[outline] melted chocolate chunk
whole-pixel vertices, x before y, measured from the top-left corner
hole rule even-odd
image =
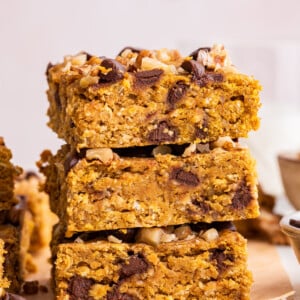
[[[128,46],[126,47],[125,47],[119,52],[117,56],[121,56],[122,53],[126,50],[130,50],[134,53],[140,53],[143,49],[141,48]]]
[[[223,74],[217,73],[205,73],[202,77],[197,80],[196,82],[200,87],[204,87],[208,85],[210,83],[219,83],[225,80]]]
[[[186,93],[188,89],[188,85],[186,85],[184,81],[177,81],[169,91],[167,97],[167,102],[170,108],[170,109],[174,109],[175,106],[177,102],[183,98]]]
[[[101,66],[106,68],[107,69],[111,69],[109,72],[105,73],[99,72],[99,84],[104,83],[114,83],[123,79],[125,70],[125,68],[122,64],[115,60],[111,59],[105,59],[101,62]]]
[[[9,219],[11,223],[15,225],[19,225],[20,223],[20,218],[23,211],[26,210],[27,206],[27,197],[24,195],[17,195],[17,198],[19,202],[15,205],[13,206],[9,212]]]
[[[167,142],[175,141],[177,137],[177,128],[173,126],[171,126],[165,121],[161,121],[157,126],[157,128],[152,130],[149,134],[148,136],[148,140],[151,142],[156,143]]]
[[[203,214],[207,214],[209,212],[210,208],[210,207],[207,203],[202,200],[199,201],[194,199],[192,200],[192,204],[193,204],[198,207],[199,207],[199,208]]]
[[[232,202],[232,206],[234,209],[241,210],[248,206],[252,199],[251,190],[249,186],[247,186],[246,181],[247,180],[242,180],[238,186],[233,197]]]
[[[181,67],[188,72],[192,74],[192,80],[197,82],[199,80],[202,78],[205,72],[205,70],[204,66],[200,63],[194,60],[186,60],[182,63]]]
[[[120,271],[120,279],[122,280],[131,276],[135,274],[138,274],[146,272],[149,266],[148,262],[147,262],[145,257],[141,254],[136,254],[132,256],[131,256],[128,263],[123,263],[121,268]]]
[[[138,71],[140,72],[133,73],[135,77],[135,87],[138,88],[142,88],[151,86],[155,84],[159,80],[163,73],[163,70],[159,69],[151,69],[153,70],[142,71]]]
[[[178,168],[174,168],[171,172],[170,177],[171,180],[174,180],[178,182],[183,185],[192,186],[197,186],[200,182],[200,181],[197,175],[191,172],[188,172],[179,167]]]
[[[28,281],[24,282],[23,287],[23,292],[27,295],[33,295],[38,293],[39,287],[39,282],[36,280],[32,281]]]
[[[208,137],[209,132],[208,131],[208,120],[206,116],[205,116],[202,123],[202,127],[201,128],[197,127],[195,129],[195,138],[200,138],[202,140]]]
[[[222,249],[213,249],[210,256],[210,260],[216,260],[217,264],[217,266],[219,273],[221,273],[225,271],[227,267],[227,264],[224,262],[227,260],[231,261],[232,262],[234,261],[234,257],[230,254],[225,254],[224,251],[226,250]]]
[[[290,225],[296,227],[296,228],[300,228],[300,220],[292,219],[290,219],[289,222]]]
[[[187,56],[191,56],[194,60],[197,60],[199,51],[201,50],[203,51],[210,52],[211,50],[211,48],[209,47],[201,47],[195,50]]]
[[[69,284],[67,290],[68,295],[69,293],[69,300],[94,300],[92,299],[94,298],[89,296],[89,291],[92,285],[95,283],[93,279],[85,278],[78,275],[75,275],[70,279]]]

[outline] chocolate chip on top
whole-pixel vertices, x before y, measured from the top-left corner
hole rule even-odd
[[[149,87],[155,84],[160,78],[164,71],[160,69],[153,69],[151,70],[141,71],[133,73],[135,77],[135,86],[136,88],[140,88]]]
[[[211,47],[201,47],[195,50],[187,56],[194,58],[192,59],[197,60],[199,52],[200,51],[210,52],[211,51]]]
[[[200,80],[203,75],[204,75],[205,71],[205,70],[204,66],[200,63],[194,60],[186,60],[182,63],[181,67],[188,72],[192,74],[192,80],[195,81]]]
[[[183,81],[178,81],[172,86],[168,93],[167,98],[167,104],[169,105],[170,109],[174,109],[175,106],[177,102],[178,102],[183,98],[186,93],[188,89],[188,85]]]
[[[99,75],[99,83],[114,83],[118,81],[123,79],[125,70],[125,68],[122,64],[117,61],[113,59],[105,59],[101,62],[100,66],[110,71],[105,72],[101,69],[98,75]]]
[[[140,53],[143,49],[141,48],[129,46],[128,46],[126,47],[125,47],[119,52],[117,56],[121,56],[121,55],[124,51],[129,50],[134,53]]]

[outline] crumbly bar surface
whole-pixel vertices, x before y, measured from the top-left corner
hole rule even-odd
[[[87,299],[91,300],[96,299],[116,300],[121,299],[131,300],[160,299],[176,300],[191,299],[249,299],[249,293],[252,282],[252,275],[247,269],[247,256],[246,241],[239,233],[228,230],[222,230],[218,231],[213,228],[190,234],[189,237],[181,240],[157,243],[155,246],[144,241],[135,243],[111,242],[103,240],[86,242],[78,239],[72,243],[63,243],[58,245],[54,259],[55,263],[55,277],[56,299],[63,300]]]
[[[22,280],[21,279],[19,260],[20,248],[20,233],[18,229],[14,226],[10,225],[0,225],[0,238],[4,243],[4,249],[5,251],[3,264],[4,274],[7,279],[11,284],[7,290],[10,292],[19,292],[21,285]]]
[[[54,157],[47,151],[42,154],[40,166],[47,178],[45,189],[50,195],[50,204],[52,209],[59,217],[62,224],[67,228],[66,235],[70,236],[76,232],[104,230],[123,228],[163,226],[195,222],[205,222],[234,220],[258,217],[258,211],[255,163],[247,148],[243,148],[230,140],[223,143],[221,147],[218,143],[215,148],[211,145],[198,145],[203,152],[198,152],[196,145],[188,146],[181,155],[169,154],[161,154],[167,149],[161,146],[153,148],[152,152],[157,153],[153,157],[121,156],[117,155],[118,149],[91,149],[78,155],[71,152],[68,145],[64,145]],[[145,154],[149,149],[126,149],[126,154]],[[178,147],[168,147],[170,151],[178,151]]]
[[[49,64],[47,70],[49,107],[48,111],[49,121],[48,125],[69,144],[78,149],[87,148],[109,147],[114,148],[174,143],[173,144],[215,141],[219,136],[246,137],[251,130],[256,130],[259,126],[258,110],[260,106],[259,93],[261,88],[257,80],[249,76],[239,73],[232,65],[226,51],[223,46],[217,45],[210,48],[201,48],[185,57],[175,50],[142,50],[130,48],[124,49],[115,59],[93,56],[86,53],[65,57],[64,62],[55,65]]]
[[[11,162],[12,155],[11,151],[5,144],[4,140],[0,135],[0,213],[3,211],[8,210],[16,203],[16,199],[13,197],[14,191],[13,193],[14,185],[14,180],[17,175],[20,174],[21,170],[19,167],[14,166]]]
[[[10,283],[6,277],[4,266],[5,258],[7,252],[5,249],[5,243],[3,239],[0,239],[0,297],[4,295],[5,294],[5,290],[3,290],[8,288]]]

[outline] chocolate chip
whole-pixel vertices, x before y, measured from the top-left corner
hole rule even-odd
[[[93,279],[86,278],[78,275],[74,275],[76,276],[71,277],[67,290],[67,292],[69,295],[69,300],[93,300],[93,298],[89,296],[89,291],[91,287],[95,282]]]
[[[195,138],[200,138],[202,140],[208,137],[209,132],[208,131],[208,118],[205,116],[203,119],[202,123],[202,127],[200,128],[201,127],[196,127],[195,130]]]
[[[120,293],[118,289],[116,288],[112,289],[114,290],[108,292],[106,296],[106,300],[133,300],[137,299],[137,298],[127,293]]]
[[[208,85],[210,83],[219,83],[225,80],[223,74],[217,73],[205,73],[202,77],[195,81],[200,87],[204,87]]]
[[[187,56],[189,56],[193,58],[195,60],[197,60],[199,51],[201,50],[206,52],[210,52],[211,51],[211,47],[201,47],[195,50],[191,53]]]
[[[191,172],[183,170],[183,169],[179,167],[173,169],[170,174],[170,179],[173,180],[174,180],[183,185],[192,186],[197,186],[200,182],[200,181],[197,175]]]
[[[234,257],[230,254],[227,254],[227,255],[223,252],[226,250],[222,249],[213,249],[210,255],[210,260],[215,260],[217,264],[218,272],[221,273],[225,271],[227,267],[227,264],[224,262],[227,260],[232,261],[230,262],[234,261]]]
[[[188,89],[188,85],[186,85],[184,81],[179,81],[175,83],[169,91],[167,97],[167,102],[170,108],[170,109],[174,109],[176,103],[183,98],[186,93]]]
[[[120,279],[122,280],[125,278],[127,278],[135,274],[138,274],[146,272],[149,266],[148,262],[147,262],[145,257],[141,254],[136,254],[132,256],[131,256],[128,263],[126,263],[122,264],[122,266],[120,270]]]
[[[177,128],[173,126],[170,126],[166,121],[162,121],[156,126],[158,127],[149,132],[148,139],[149,141],[155,143],[168,142],[175,141],[177,137]]]
[[[125,68],[122,64],[115,60],[111,59],[105,59],[101,62],[101,66],[106,68],[107,69],[111,69],[109,72],[105,73],[99,72],[99,83],[114,83],[123,79],[125,70]]]
[[[163,73],[163,70],[159,69],[151,69],[153,70],[142,71],[138,71],[140,72],[133,73],[135,77],[135,87],[138,88],[142,88],[146,87],[151,86],[157,82],[159,80]]]
[[[242,180],[238,186],[236,190],[232,200],[232,204],[231,204],[234,209],[241,210],[248,206],[249,203],[251,202],[252,198],[250,186],[249,187],[246,183],[246,180]]]
[[[6,293],[4,297],[0,299],[5,300],[26,300],[25,298],[19,295],[11,293]]]
[[[28,281],[24,282],[23,286],[23,290],[24,294],[29,295],[33,295],[38,293],[39,286],[39,282],[36,280],[32,281]]]
[[[125,47],[119,52],[117,56],[121,56],[122,53],[126,50],[130,50],[134,53],[140,53],[143,49],[141,48],[128,46],[126,47]]]
[[[205,70],[204,66],[200,63],[194,60],[186,60],[182,63],[181,67],[188,72],[192,74],[192,79],[193,81],[197,81],[201,79],[205,72]]]
[[[27,206],[27,197],[24,195],[17,195],[18,203],[12,207],[12,208],[9,212],[9,218],[12,224],[16,225],[20,224],[20,218],[23,211],[26,210]]]
[[[210,206],[205,202],[201,199],[200,200],[192,199],[191,203],[192,201],[192,205],[193,204],[198,207],[199,207],[199,208],[203,214],[207,214],[209,212],[210,208]]]
[[[66,176],[72,168],[78,163],[80,159],[78,154],[74,151],[69,153],[68,153],[65,160],[64,164],[64,168],[65,174]]]
[[[300,228],[300,220],[292,219],[290,219],[289,222],[290,225],[296,227],[296,228]]]

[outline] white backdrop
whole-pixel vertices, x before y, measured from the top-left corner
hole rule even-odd
[[[229,49],[233,61],[241,71],[253,75],[261,81],[264,87],[262,95],[263,107],[261,111],[262,123],[260,131],[253,133],[248,141],[258,162],[259,175],[267,190],[277,193],[281,192],[280,182],[277,170],[276,155],[279,151],[286,149],[300,149],[300,78],[299,74],[300,64],[300,2],[296,0],[281,1],[277,0],[229,0],[225,1],[181,0],[118,0],[112,1],[91,0],[87,1],[71,0],[54,0],[50,1],[30,0],[0,0],[0,135],[4,136],[6,143],[13,151],[14,162],[26,169],[34,169],[40,153],[44,149],[56,150],[61,143],[46,125],[47,121],[46,112],[48,105],[45,93],[46,88],[45,69],[48,62],[59,62],[65,54],[74,54],[82,50],[99,55],[113,56],[122,48],[129,45],[150,48],[159,48],[163,47],[178,48],[186,54],[200,46],[222,43]]]

